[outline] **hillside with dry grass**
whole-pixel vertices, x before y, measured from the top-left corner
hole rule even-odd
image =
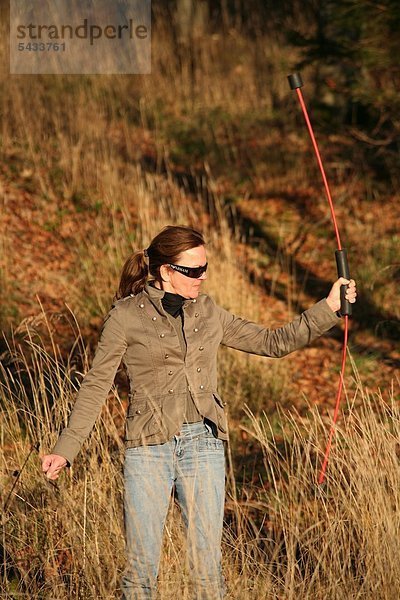
[[[103,317],[110,307],[124,260],[132,250],[145,247],[165,224],[187,224],[201,229],[206,239],[210,270],[204,290],[232,312],[276,328],[327,295],[335,278],[334,239],[328,208],[305,127],[285,78],[299,59],[299,51],[271,35],[253,40],[238,28],[199,37],[189,53],[177,53],[173,38],[160,20],[153,36],[152,76],[3,76],[0,92],[1,127],[0,210],[0,319],[3,335],[0,344],[1,465],[0,469],[2,516],[0,583],[3,598],[114,598],[123,564],[122,483],[123,425],[127,401],[127,381],[121,369],[100,418],[73,467],[55,483],[43,479],[38,456],[51,448],[67,418],[83,374],[89,369]],[[399,200],[394,175],[383,182],[368,164],[371,143],[353,126],[329,130],[316,109],[315,127],[332,187],[344,246],[348,248],[351,272],[358,285],[359,296],[351,323],[344,398],[325,490],[320,493],[314,484],[333,410],[342,337],[340,326],[305,349],[277,361],[221,349],[219,369],[221,395],[227,400],[230,425],[227,491],[223,551],[229,598],[397,598],[400,585],[399,552],[399,338]],[[162,598],[188,597],[187,574],[183,568],[184,543],[175,505],[171,505],[160,578]],[[313,106],[315,87],[306,85],[303,92]],[[303,79],[313,81],[312,65],[304,68]]]

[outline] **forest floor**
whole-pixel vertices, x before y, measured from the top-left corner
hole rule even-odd
[[[226,199],[234,215],[235,224],[246,237],[236,245],[238,261],[247,274],[252,293],[258,295],[261,321],[273,327],[282,324],[327,294],[336,276],[334,265],[335,241],[323,192],[310,185],[296,186],[290,180],[252,176],[237,184],[225,171],[212,178],[208,175],[213,194]],[[76,229],[89,231],[93,225],[84,213],[77,211],[72,201],[64,199],[62,216],[56,206],[33,189],[32,171],[25,168],[16,170],[11,155],[1,168],[0,184],[2,203],[0,226],[4,246],[13,250],[4,254],[2,261],[6,284],[3,290],[3,321],[16,328],[22,319],[35,319],[40,312],[39,301],[46,313],[60,314],[66,311],[66,303],[77,266],[76,256],[71,250]],[[368,247],[374,249],[372,241],[393,238],[399,215],[398,203],[391,201],[382,202],[381,198],[362,200],[362,186],[352,182],[350,205],[341,201],[336,205],[338,222],[342,227],[349,247],[349,258],[352,274],[359,286],[359,295],[350,324],[349,348],[365,388],[375,388],[377,372],[382,394],[388,393],[400,363],[400,354],[396,332],[396,319],[392,310],[394,289],[388,281],[384,304],[378,307],[372,296],[374,281],[364,282],[358,268],[358,260]],[[317,347],[312,347],[285,358],[290,369],[293,397],[297,397],[296,408],[301,411],[304,395],[323,410],[331,408],[334,402],[343,334],[337,329],[320,339]],[[142,165],[154,165],[157,161],[157,151],[151,132],[138,129],[133,132]],[[185,176],[186,185],[200,164],[187,172],[181,164],[171,161],[168,166],[178,186]],[[98,315],[82,325],[83,336],[94,344],[102,318]],[[70,329],[61,318],[57,325],[57,338],[62,348],[68,349]],[[335,194],[339,199],[347,195],[346,182],[336,185]],[[347,383],[349,393],[357,384],[352,374]],[[189,189],[185,192],[187,202],[198,202]],[[248,139],[248,153],[254,146],[254,141]]]

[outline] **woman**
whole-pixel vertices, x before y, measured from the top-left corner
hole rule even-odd
[[[116,371],[122,358],[131,384],[125,431],[124,489],[124,511],[127,557],[127,567],[122,579],[123,598],[152,598],[155,590],[162,542],[163,528],[173,486],[180,505],[187,534],[189,565],[196,598],[224,598],[225,587],[221,569],[221,541],[223,518],[225,473],[224,442],[228,437],[224,403],[217,392],[217,352],[220,344],[258,355],[280,357],[308,344],[339,322],[340,285],[349,284],[346,296],[351,303],[356,301],[356,282],[340,278],[333,286],[327,298],[320,301],[285,326],[272,330],[236,316],[218,306],[210,296],[200,293],[200,286],[206,278],[207,262],[204,238],[197,230],[183,226],[166,226],[152,241],[147,249],[133,254],[124,265],[116,301],[106,318],[91,369],[84,378],[67,426],[62,432],[51,454],[43,457],[42,469],[50,479],[56,479],[63,467],[71,465],[85,439],[89,434],[111,387]],[[149,273],[155,278],[148,282]]]

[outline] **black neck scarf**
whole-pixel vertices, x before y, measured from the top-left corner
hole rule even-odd
[[[164,310],[170,314],[174,317],[178,316],[180,312],[184,302],[186,300],[183,296],[169,292],[165,292],[161,300]]]

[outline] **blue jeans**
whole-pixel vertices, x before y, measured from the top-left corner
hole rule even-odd
[[[180,505],[187,536],[188,562],[195,598],[199,600],[221,600],[226,592],[221,567],[221,542],[224,508],[225,484],[225,461],[223,441],[214,437],[208,424],[200,422],[182,425],[180,433],[164,444],[126,448],[124,464],[124,511],[127,563],[126,569],[121,579],[123,600],[146,600],[155,598],[157,577],[161,551],[163,530],[173,486],[175,485],[177,499]]]

